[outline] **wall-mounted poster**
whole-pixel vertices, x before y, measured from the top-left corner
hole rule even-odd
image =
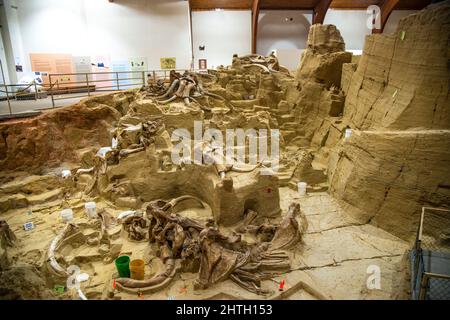
[[[135,73],[137,72],[147,71],[148,67],[147,66],[147,58],[145,57],[132,57],[134,58],[129,58],[129,62],[130,70],[134,72],[134,73],[131,73],[131,78],[137,78],[130,81],[134,84],[139,85],[143,85],[145,82],[145,77],[146,79],[145,73],[143,77],[141,73]],[[131,89],[132,87],[128,88]]]
[[[113,75],[108,72],[112,72],[111,67],[111,60],[109,54],[99,54],[91,56],[91,61],[92,71],[96,73],[91,77],[96,81],[95,85],[97,91],[104,90],[102,91],[112,90],[110,87],[114,84],[113,79]]]
[[[202,70],[206,70],[207,68],[207,59],[199,59],[199,69]]]
[[[75,73],[88,73],[92,72],[91,63],[91,58],[88,56],[75,56],[73,57],[73,61],[74,69]],[[76,81],[79,82],[85,82],[87,77],[83,74],[81,74],[76,76]]]
[[[131,72],[132,71],[146,71],[147,69],[147,58],[145,57],[132,57],[134,58],[129,58],[129,63]]]
[[[38,54],[30,53],[30,59],[33,72],[38,72],[50,74],[68,74],[73,73],[73,68],[72,55],[68,54]],[[67,84],[73,80],[71,76],[62,76],[56,77],[52,77],[52,82],[59,81],[59,85]],[[47,76],[43,76],[43,80],[45,84],[49,83]]]
[[[172,57],[168,58],[160,58],[160,65],[161,69],[175,69],[176,67],[176,59],[175,57]]]

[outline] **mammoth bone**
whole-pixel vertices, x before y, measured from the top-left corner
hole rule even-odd
[[[164,262],[164,270],[151,279],[139,280],[124,278],[115,279],[120,288],[132,292],[154,292],[161,289],[170,283],[177,271],[186,266],[191,266],[194,272],[198,272],[198,278],[193,286],[197,289],[203,289],[226,279],[230,279],[245,289],[258,294],[266,294],[270,292],[261,289],[261,282],[271,278],[275,274],[291,270],[289,257],[283,249],[297,243],[300,239],[302,230],[298,230],[299,224],[293,222],[295,215],[301,214],[299,204],[292,204],[288,213],[280,225],[271,225],[275,233],[264,242],[257,241],[254,245],[242,240],[241,235],[234,232],[227,236],[220,232],[212,220],[205,223],[176,214],[174,209],[183,203],[185,208],[189,203],[203,207],[203,203],[198,199],[192,196],[181,196],[170,201],[160,200],[151,201],[147,206],[144,215],[132,215],[123,221],[124,229],[128,229],[130,223],[139,225],[139,237],[143,236],[146,228],[149,243],[156,243],[158,248],[156,255]],[[245,224],[253,222],[256,213],[252,213],[252,218]]]
[[[178,77],[178,76],[173,80],[168,88],[164,94],[160,95],[155,98],[157,102],[164,105],[174,101],[178,98],[182,99],[185,105],[190,105],[192,101],[196,102],[203,109],[210,111],[207,107],[203,106],[195,99],[204,96],[209,96],[217,99],[224,100],[223,97],[205,90],[201,82],[194,73],[185,72],[182,76]]]
[[[16,240],[16,236],[10,228],[8,224],[5,220],[0,220],[0,246],[4,248],[8,247],[6,246],[13,247]]]

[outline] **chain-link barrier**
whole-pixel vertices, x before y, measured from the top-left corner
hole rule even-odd
[[[428,300],[450,300],[450,209],[429,208],[423,207],[422,213],[418,229],[415,246],[411,253],[411,286],[413,299]]]
[[[435,252],[450,253],[450,210],[439,210],[428,208],[424,208],[424,216],[422,226],[421,248],[424,250],[429,250]]]
[[[450,279],[436,278],[431,277],[428,281],[428,285],[426,289],[426,293],[425,298],[427,300],[450,300]]]

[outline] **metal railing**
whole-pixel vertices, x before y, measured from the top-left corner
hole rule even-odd
[[[7,84],[1,83],[0,86],[1,87],[0,92],[6,94],[6,97],[10,111],[11,111],[11,107],[10,102],[11,99],[20,100],[23,98],[31,98],[38,101],[39,96],[39,92],[38,88],[42,85],[34,81],[29,84]],[[28,91],[31,87],[35,91]]]
[[[450,299],[450,209],[423,207],[422,210],[414,248],[411,253],[412,277],[411,276],[412,298],[421,300],[430,299],[437,299],[446,300]]]
[[[56,107],[56,101],[69,99],[80,98],[93,95],[97,93],[101,93],[118,91],[142,87],[147,84],[150,79],[153,81],[162,80],[167,81],[170,77],[170,71],[183,72],[187,69],[177,69],[173,70],[160,70],[138,71],[95,72],[83,73],[50,74],[48,80],[50,89],[46,90],[51,97],[52,103],[52,107]],[[59,80],[62,78],[75,79],[75,81],[70,80],[63,83]],[[79,94],[75,96],[69,94]]]
[[[13,116],[13,109],[12,102],[18,100],[31,99],[36,100],[50,96],[51,102],[47,108],[56,108],[58,101],[88,97],[93,95],[130,89],[139,88],[147,84],[149,80],[157,82],[158,80],[169,81],[171,72],[178,72],[182,73],[188,69],[179,69],[167,70],[161,69],[159,70],[135,71],[98,72],[80,73],[69,73],[49,74],[44,80],[43,85],[34,81],[29,84],[5,84],[5,79],[2,71],[3,84],[0,84],[0,93],[4,93],[4,97],[6,97],[9,113],[9,115]]]

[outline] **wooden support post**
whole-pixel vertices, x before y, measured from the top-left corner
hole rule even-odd
[[[395,6],[398,4],[399,0],[382,0],[384,1],[380,1],[380,14],[381,18],[380,29],[372,29],[372,34],[378,33],[382,33],[386,24],[387,21]]]
[[[320,0],[319,2],[314,9],[313,14],[313,24],[323,24],[325,17],[332,0]]]
[[[257,49],[257,38],[258,22],[259,16],[260,0],[253,0],[252,11],[252,54],[256,53]]]

